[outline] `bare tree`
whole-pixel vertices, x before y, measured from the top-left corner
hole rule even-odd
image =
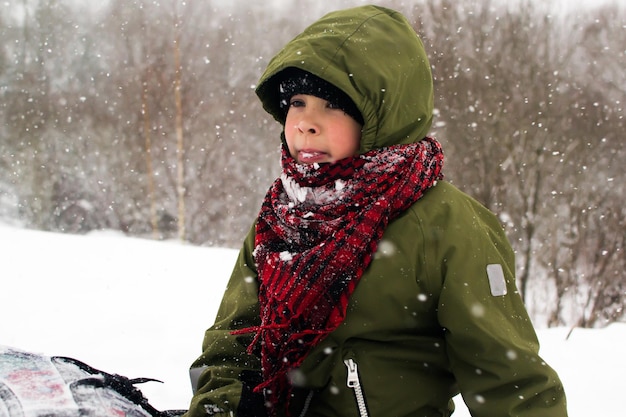
[[[612,84],[595,82],[593,88],[582,87],[592,68],[597,78],[615,81],[624,78],[618,60],[600,52],[604,50],[619,51],[601,27],[607,27],[608,15],[619,16],[616,10],[598,11],[604,18],[588,15],[586,21],[558,20],[555,16],[541,13],[528,2],[516,8],[488,2],[460,4],[442,0],[415,7],[412,15],[430,48],[436,85],[438,114],[436,125],[448,154],[447,176],[498,214],[506,225],[518,258],[518,281],[523,296],[537,312],[548,310],[550,324],[558,324],[565,305],[559,301],[569,293],[580,294],[574,287],[590,288],[590,276],[600,279],[607,271],[597,270],[582,277],[561,259],[565,245],[583,245],[584,237],[562,231],[570,229],[568,221],[579,215],[573,211],[571,196],[598,182],[595,176],[589,184],[583,173],[571,172],[584,161],[578,155],[589,159],[591,152],[585,144],[592,137],[609,137],[620,128],[619,118],[610,117],[602,109],[612,107],[609,95],[603,94]],[[569,254],[585,264],[598,266],[601,260],[590,255],[603,253],[599,247],[596,252]],[[586,166],[603,169],[598,160],[584,159]],[[623,91],[617,94],[613,88],[613,103],[623,103]],[[597,283],[593,294],[605,293],[603,284]],[[617,237],[614,230],[598,224],[608,234]],[[590,305],[600,305],[598,297],[592,294]],[[549,302],[544,302],[541,294],[552,294]],[[587,46],[589,39],[597,39],[593,47]],[[589,37],[592,27],[596,36]],[[609,146],[615,152],[616,142]],[[614,167],[616,162],[603,162]],[[612,63],[604,69],[604,61]],[[613,203],[603,200],[602,206]]]

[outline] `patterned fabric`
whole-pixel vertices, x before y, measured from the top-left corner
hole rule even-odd
[[[101,371],[73,358],[56,356],[51,357],[0,345],[0,417],[84,417],[107,416],[144,417],[181,417],[187,410],[174,410],[160,411],[154,408],[135,385],[151,381],[161,382],[150,378],[142,378],[130,379],[126,377]]]
[[[349,299],[364,271],[370,263],[388,223],[408,208],[442,177],[443,154],[438,142],[428,137],[419,142],[375,150],[331,164],[298,165],[284,147],[282,157],[283,173],[269,189],[258,217],[254,255],[259,276],[260,326],[236,331],[240,334],[254,332],[255,336],[249,347],[249,353],[260,352],[264,381],[254,389],[258,392],[264,390],[267,401],[272,405],[287,405],[290,391],[289,372],[301,364],[310,348],[339,326],[345,317]]]

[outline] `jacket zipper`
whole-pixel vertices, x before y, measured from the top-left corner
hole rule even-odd
[[[366,406],[365,399],[361,385],[358,372],[358,368],[356,362],[352,359],[348,359],[343,361],[347,368],[347,386],[354,390],[355,395],[360,417],[368,417],[369,415]]]
[[[307,396],[302,410],[300,414],[299,413],[299,417],[304,417],[308,411],[314,392],[312,389]]]

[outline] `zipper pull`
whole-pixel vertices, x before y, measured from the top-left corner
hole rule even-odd
[[[355,396],[357,405],[359,412],[359,417],[368,417],[369,415],[367,408],[363,391],[361,387],[359,378],[358,369],[356,362],[352,359],[348,359],[343,361],[347,368],[347,386],[353,389]]]
[[[351,388],[360,386],[357,364],[353,359],[348,359],[343,361],[346,366],[348,372],[347,377],[347,386]]]

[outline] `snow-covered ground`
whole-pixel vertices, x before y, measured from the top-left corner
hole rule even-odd
[[[131,377],[149,377],[163,380],[163,384],[152,382],[139,386],[152,404],[159,409],[187,408],[191,395],[187,372],[190,363],[199,353],[204,329],[211,324],[236,255],[236,250],[194,247],[172,242],[159,242],[126,237],[110,232],[99,232],[84,236],[65,235],[20,229],[0,224],[0,344],[48,355],[72,356],[102,370]],[[567,391],[570,417],[585,417],[593,415],[620,415],[626,408],[624,373],[626,369],[626,324],[615,324],[601,330],[575,329],[567,339],[569,328],[539,330],[543,357],[559,372]],[[459,398],[457,417],[470,416]]]

